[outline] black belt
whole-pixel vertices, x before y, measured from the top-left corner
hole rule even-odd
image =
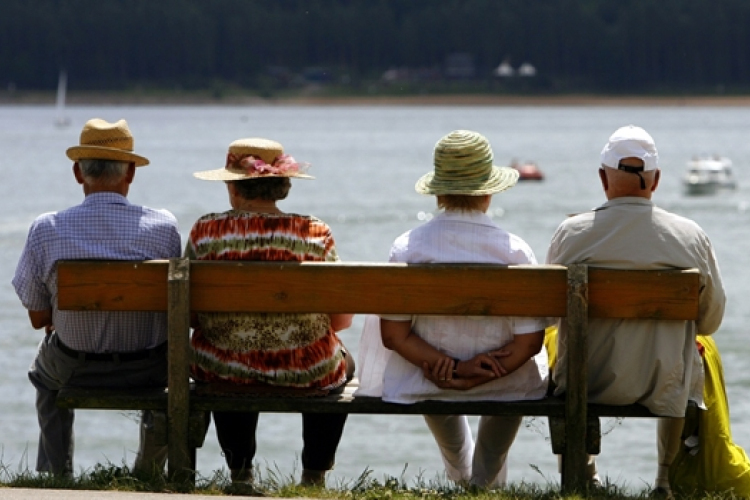
[[[121,362],[127,362],[147,359],[163,355],[166,351],[167,343],[165,342],[154,348],[145,350],[120,353],[92,353],[75,350],[67,346],[58,338],[57,346],[62,352],[70,357],[83,361],[98,361]]]

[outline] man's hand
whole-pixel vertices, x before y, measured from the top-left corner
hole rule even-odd
[[[39,329],[44,328],[46,335],[50,335],[54,330],[54,326],[52,323],[52,309],[42,310],[37,311],[29,310],[28,314],[31,324],[34,329]]]

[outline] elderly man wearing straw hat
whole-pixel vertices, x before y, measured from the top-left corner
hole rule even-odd
[[[133,153],[133,138],[125,119],[112,124],[100,119],[92,119],[85,124],[80,136],[80,144],[67,149],[67,156],[74,161],[73,172],[75,179],[82,186],[85,197],[81,204],[61,211],[41,215],[32,224],[12,282],[16,292],[28,313],[33,329],[44,329],[45,334],[28,375],[37,392],[36,404],[40,429],[36,470],[56,475],[73,476],[73,411],[56,407],[56,395],[63,386],[102,387],[164,385],[166,381],[166,319],[163,313],[107,312],[83,312],[61,311],[57,309],[57,290],[56,261],[72,259],[111,259],[128,260],[161,259],[180,256],[181,244],[175,217],[170,212],[131,204],[126,198],[137,167],[148,165],[148,159]],[[152,472],[152,466],[163,466],[164,448],[154,446],[149,414],[143,414],[141,425],[141,440],[135,466],[136,471]]]
[[[547,363],[542,349],[546,319],[526,318],[410,316],[381,315],[380,329],[383,345],[392,352],[380,360],[380,370],[365,366],[362,373],[368,378],[382,377],[382,397],[385,401],[408,404],[427,399],[450,400],[490,400],[505,401],[543,398],[547,384]],[[467,263],[534,264],[536,260],[531,248],[520,238],[503,230],[486,215],[492,196],[515,185],[518,178],[517,170],[493,165],[493,154],[488,139],[476,132],[457,130],[442,138],[434,148],[434,170],[420,178],[416,184],[417,193],[437,196],[437,206],[444,211],[425,224],[398,237],[391,248],[390,261],[412,263],[444,262]],[[506,483],[506,456],[521,423],[521,417],[481,416],[476,445],[466,416],[424,415],[426,422],[437,442],[449,479],[482,487],[496,487]],[[371,332],[365,329],[362,340],[372,345]],[[363,384],[372,385],[372,380],[362,380]]]

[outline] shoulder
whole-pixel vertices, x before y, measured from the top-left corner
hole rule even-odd
[[[296,218],[300,220],[309,221],[310,224],[318,226],[322,228],[326,228],[330,231],[330,226],[326,222],[319,218],[313,215],[290,214],[286,214],[293,218]]]
[[[67,211],[61,212],[50,212],[44,213],[36,217],[32,222],[29,229],[29,237],[39,237],[47,232],[54,231],[57,225],[59,216]]]
[[[655,218],[657,218],[666,224],[670,224],[676,227],[682,227],[696,231],[703,232],[703,230],[698,223],[691,219],[663,209],[655,206],[653,212]]]
[[[177,223],[177,218],[169,210],[163,209],[157,209],[143,206],[142,209],[144,213],[153,218],[164,222],[176,225]]]

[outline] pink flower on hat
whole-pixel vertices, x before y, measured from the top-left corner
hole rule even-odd
[[[250,176],[287,176],[300,172],[308,165],[299,163],[290,155],[283,155],[279,156],[270,164],[261,159],[250,155],[243,157],[239,157],[230,153],[227,158],[227,163],[226,168],[230,169],[243,170]]]

